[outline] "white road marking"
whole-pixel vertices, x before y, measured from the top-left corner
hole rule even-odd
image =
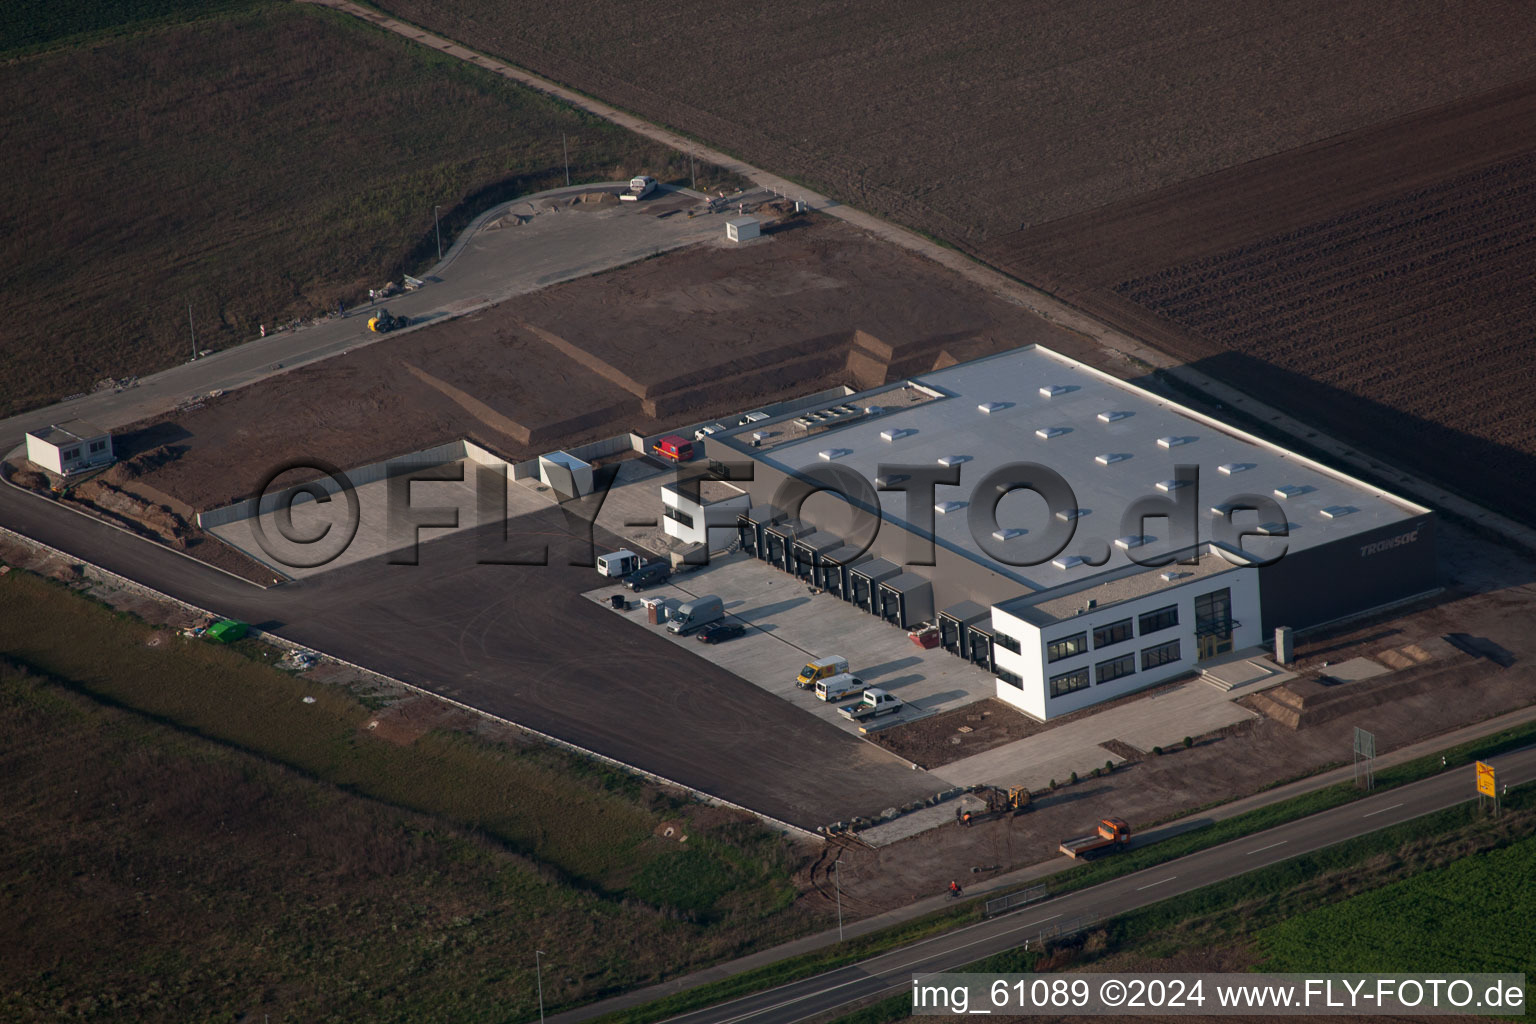
[[[1169,877],[1149,884],[1144,886],[1138,887],[1137,891],[1141,891],[1164,883],[1173,880],[1178,876],[1169,876]]]
[[[1061,914],[1056,914],[1056,915],[1027,924],[1019,926],[1021,928],[1026,928],[1045,923],[1049,921],[1054,920],[1062,916]]]
[[[1398,808],[1403,806],[1403,802],[1386,807],[1370,812],[1362,816],[1366,818]]]
[[[1248,852],[1247,855],[1252,855],[1283,845],[1289,841],[1283,840],[1258,849],[1256,849]]]

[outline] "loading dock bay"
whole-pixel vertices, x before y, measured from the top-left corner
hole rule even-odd
[[[910,641],[905,632],[826,593],[812,595],[804,582],[739,552],[636,595],[619,585],[603,586],[584,595],[607,607],[613,594],[622,594],[631,606],[618,614],[689,649],[739,677],[851,733],[859,734],[859,725],[836,714],[837,707],[854,701],[822,702],[793,682],[799,669],[810,659],[831,655],[848,657],[851,672],[870,686],[883,688],[900,697],[906,705],[901,713],[874,720],[872,727],[882,728],[973,703],[995,694],[995,677],[940,648],[924,649]],[[649,625],[641,598],[661,598],[681,602],[708,593],[722,597],[728,620],[748,625],[747,634],[721,644],[704,644],[693,636],[675,638],[661,625]]]

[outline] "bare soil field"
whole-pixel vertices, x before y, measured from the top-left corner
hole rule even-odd
[[[97,382],[163,370],[198,349],[220,348],[256,337],[261,328],[335,309],[435,260],[434,207],[440,205],[445,240],[494,202],[566,182],[562,159],[567,150],[575,181],[613,180],[644,171],[669,181],[687,173],[687,157],[484,72],[330,11],[271,0],[208,0],[186,4],[126,2],[26,4],[0,36],[0,45],[57,47],[0,63],[0,92],[14,99],[0,114],[0,292],[7,300],[0,353],[0,417],[89,389]]]
[[[1536,80],[997,240],[982,249],[982,257],[1016,276],[1037,283],[1129,332],[1353,445],[1388,465],[1397,464],[1518,519],[1536,523],[1536,369],[1528,345],[1536,320],[1536,237],[1528,228],[1536,217]]]
[[[467,436],[511,458],[521,458],[629,430],[647,433],[846,383],[861,388],[1024,344],[1043,343],[1076,356],[1094,358],[1078,339],[912,255],[868,238],[842,223],[813,219],[792,221],[755,244],[734,248],[703,245],[520,297],[462,319],[386,340],[208,401],[202,408],[130,426],[116,441],[121,457],[159,448],[177,456],[146,470],[140,482],[199,510],[239,500],[259,486],[266,472],[286,459],[317,456],[343,467],[360,465]]]
[[[581,0],[538,11],[490,0],[383,0],[388,12],[693,136],[851,203],[957,242],[974,244],[994,234],[1046,222],[1507,84],[1529,75],[1536,25],[1520,3],[1503,0],[1467,4],[1414,0],[1384,12],[1373,3],[1294,0],[1244,6],[1197,0],[1139,6],[1104,0],[1051,4],[936,5],[918,0],[727,5],[691,0],[643,11],[615,0]]]

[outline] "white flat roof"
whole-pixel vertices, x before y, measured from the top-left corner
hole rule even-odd
[[[84,420],[75,419],[29,431],[29,435],[58,447],[64,446],[106,436],[110,433]]]
[[[990,471],[1012,463],[1035,463],[1052,469],[1068,482],[1077,500],[1076,532],[1056,563],[1014,568],[994,561],[972,539],[966,508],[935,516],[935,541],[1035,590],[1050,590],[1129,566],[1136,541],[1122,535],[1121,518],[1135,500],[1149,496],[1175,499],[1175,466],[1198,465],[1198,544],[1212,540],[1213,509],[1243,494],[1272,498],[1288,525],[1287,550],[1295,552],[1423,514],[1426,509],[1227,426],[1039,346],[1029,346],[911,378],[916,383],[945,396],[903,409],[892,408],[753,449],[746,430],[732,430],[716,437],[744,454],[790,473],[826,464],[819,451],[838,449],[837,465],[855,470],[874,485],[881,463],[939,467],[946,459],[961,469],[959,487],[937,486],[934,501],[971,501],[973,489]],[[999,527],[1025,529],[1025,543],[1048,528],[1045,500],[1023,491],[999,505]],[[899,491],[880,491],[881,514],[886,521],[905,525],[906,495]],[[902,388],[900,384],[847,397],[846,405],[881,407],[880,393]],[[1234,519],[1245,530],[1262,526],[1256,514],[1247,511]],[[1156,552],[1170,539],[1153,536],[1141,555]],[[1249,538],[1246,549],[1264,556],[1264,542]],[[1166,521],[1148,520],[1149,531],[1167,527]]]

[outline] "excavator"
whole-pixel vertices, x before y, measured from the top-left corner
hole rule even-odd
[[[958,822],[968,827],[973,824],[1001,817],[1021,814],[1031,809],[1031,793],[1026,786],[1014,786],[1005,790],[999,787],[989,786],[974,794],[986,801],[985,810],[977,811],[957,809],[956,816]]]
[[[377,333],[384,333],[405,327],[409,322],[408,318],[403,316],[392,316],[387,309],[381,309],[367,321],[369,331]]]

